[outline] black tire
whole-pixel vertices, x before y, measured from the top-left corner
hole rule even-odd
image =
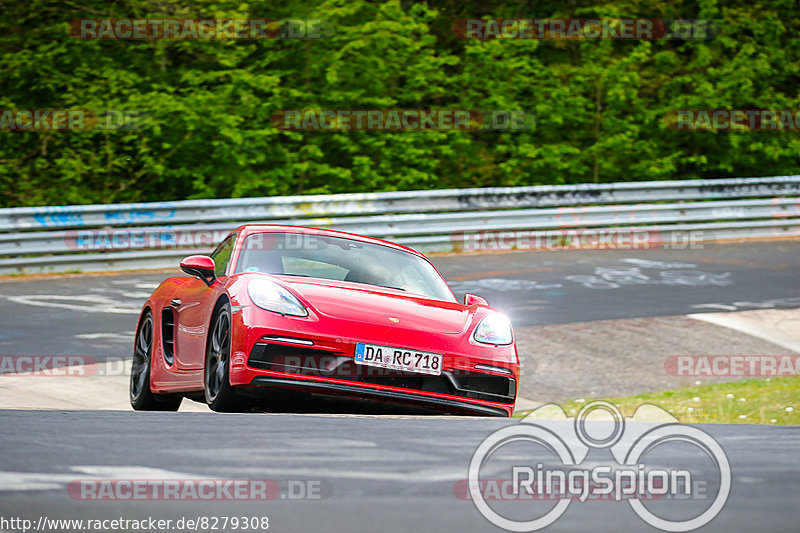
[[[231,318],[230,305],[226,302],[217,311],[212,320],[207,344],[204,371],[204,390],[206,402],[213,411],[220,412],[241,412],[247,410],[247,402],[238,395],[235,389],[231,386],[229,376],[231,343]]]
[[[150,387],[150,373],[154,341],[154,326],[152,313],[148,310],[140,322],[136,335],[131,372],[129,390],[130,403],[134,410],[141,411],[177,411],[182,401],[182,395],[168,395],[154,394]]]

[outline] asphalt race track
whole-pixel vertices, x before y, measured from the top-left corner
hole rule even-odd
[[[594,320],[662,316],[751,309],[800,307],[800,241],[785,241],[729,244],[694,250],[520,252],[439,256],[432,259],[458,296],[471,292],[484,296],[490,304],[506,312],[517,327],[538,324],[558,324]],[[176,268],[176,273],[92,275],[52,279],[16,280],[0,283],[0,354],[70,355],[79,354],[101,357],[129,355],[136,318],[145,299],[166,276],[181,274]]]
[[[41,518],[154,518],[178,520],[182,517],[268,516],[271,531],[372,531],[395,532],[420,531],[502,531],[486,521],[470,502],[455,497],[454,484],[465,479],[470,457],[482,439],[510,423],[494,419],[389,418],[299,415],[226,415],[204,413],[38,412],[7,411],[0,413],[1,446],[0,514],[37,520]],[[731,494],[722,512],[703,530],[728,533],[746,531],[797,531],[800,511],[796,503],[800,429],[796,427],[703,426],[725,449],[733,476]],[[176,479],[180,476],[278,480],[282,496],[266,502],[82,501],[66,489],[74,480],[131,478],[148,474],[151,478]],[[655,531],[633,514],[627,502],[576,502],[547,531]],[[290,481],[313,482],[315,499],[289,499],[287,487]],[[690,459],[680,465],[691,471],[698,465]]]
[[[270,414],[221,415],[209,412],[139,413],[116,411],[38,411],[0,410],[0,532],[22,530],[1,520],[13,517],[29,519],[143,518],[171,519],[226,516],[269,517],[269,531],[502,531],[482,517],[472,503],[458,498],[453,486],[466,479],[471,456],[482,440],[496,430],[519,422],[493,419],[405,416]],[[699,250],[521,252],[433,258],[458,295],[473,291],[510,315],[517,326],[755,309],[800,307],[800,241],[786,241],[719,245]],[[82,354],[102,358],[129,356],[135,322],[141,303],[167,274],[129,274],[10,280],[0,284],[0,355]],[[722,511],[703,531],[797,531],[800,518],[797,496],[800,491],[800,427],[698,425],[719,443],[730,461],[731,493]],[[267,479],[276,481],[281,491],[270,501],[85,501],[69,490],[70,484],[81,479]],[[635,515],[627,502],[574,502],[547,531],[657,531]],[[289,489],[296,486],[315,487],[317,497],[301,497]],[[592,450],[591,464],[613,461],[604,450]],[[700,458],[688,455],[680,468],[701,469]],[[555,431],[566,423],[540,422]],[[171,527],[172,532],[203,528]]]

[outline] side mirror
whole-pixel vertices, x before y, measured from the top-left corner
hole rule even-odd
[[[488,302],[483,298],[479,296],[472,294],[465,294],[464,301],[467,306],[478,305],[489,306]]]
[[[214,261],[211,257],[203,255],[195,255],[184,258],[179,265],[183,271],[190,275],[199,277],[209,287],[217,278],[215,272],[215,265]]]

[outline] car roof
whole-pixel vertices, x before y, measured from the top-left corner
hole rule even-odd
[[[278,233],[282,232],[297,233],[344,238],[352,240],[386,246],[397,250],[404,251],[425,258],[425,256],[419,252],[408,247],[380,239],[334,230],[301,226],[269,224],[246,224],[238,227],[233,231],[243,237],[257,233]]]

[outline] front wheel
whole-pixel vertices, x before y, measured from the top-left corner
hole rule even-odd
[[[204,390],[206,402],[213,411],[222,412],[240,412],[246,409],[245,402],[237,394],[234,388],[230,385],[229,372],[231,345],[231,319],[230,304],[224,303],[214,316],[206,351],[204,374]]]
[[[137,332],[131,369],[129,393],[130,403],[134,410],[155,411],[177,411],[183,398],[177,395],[166,395],[154,394],[150,387],[150,378],[154,341],[154,331],[152,314],[149,310],[141,321]]]

